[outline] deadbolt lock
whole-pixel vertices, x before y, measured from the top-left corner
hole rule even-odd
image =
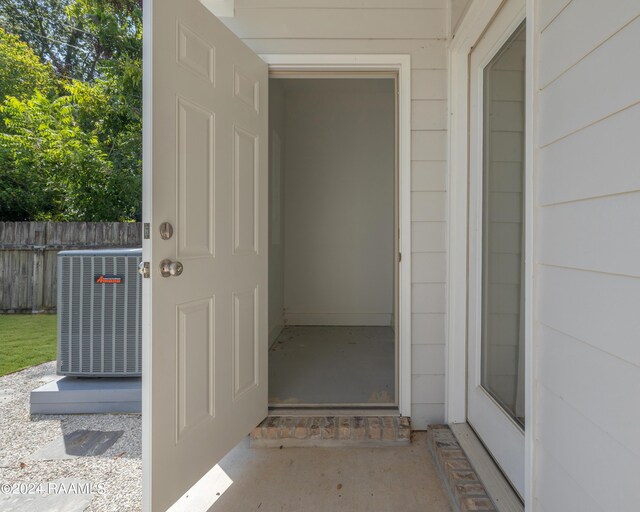
[[[172,225],[168,222],[163,222],[162,224],[161,222],[159,229],[160,235],[163,240],[168,240],[172,237],[173,233],[173,229]]]

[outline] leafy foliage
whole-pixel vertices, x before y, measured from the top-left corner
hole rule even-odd
[[[140,219],[141,205],[142,73],[142,9],[139,0],[0,0],[0,220],[114,221]],[[16,35],[8,34],[2,27],[12,30]]]
[[[22,42],[19,38],[0,29],[0,98],[11,96],[22,98],[30,97],[37,90],[44,94],[50,93],[54,85],[54,76],[50,66],[43,64],[26,43]]]
[[[101,74],[101,68],[107,63],[116,61],[122,57],[141,57],[141,32],[142,4],[141,0],[0,0],[0,26],[7,31],[17,35],[29,45],[42,62],[49,62],[59,76],[90,82]]]

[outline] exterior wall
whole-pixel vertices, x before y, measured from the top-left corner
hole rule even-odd
[[[395,151],[395,100],[393,80],[326,80],[285,80],[285,129],[284,218],[285,222],[284,315],[286,325],[391,325],[393,306],[393,287],[394,267],[393,242]]]
[[[444,421],[445,354],[446,200],[447,114],[447,62],[448,0],[235,0],[235,18],[223,18],[224,22],[258,54],[308,53],[313,54],[410,54],[412,69],[412,277],[412,344],[412,416],[414,428],[423,429],[429,424]]]
[[[455,34],[458,27],[469,5],[471,4],[472,0],[450,0],[451,15],[450,19],[451,29],[451,34]]]
[[[637,140],[640,123],[640,4],[635,0],[604,2],[596,0],[539,0],[534,29],[537,58],[537,161],[534,165],[536,235],[536,323],[534,328],[535,372],[535,466],[534,501],[536,510],[626,511],[638,509],[637,491],[640,462],[640,412],[636,405],[640,390],[640,316],[638,312],[640,293],[640,244],[637,233],[637,221],[640,216],[640,145]]]

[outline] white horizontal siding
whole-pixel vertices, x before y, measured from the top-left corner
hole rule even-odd
[[[629,127],[640,126],[640,103],[586,128],[541,150],[539,156],[538,190],[540,204],[546,205],[626,192],[640,189],[640,173],[637,166],[640,161],[640,148],[637,131]]]
[[[315,0],[235,0],[235,9],[250,8],[273,9],[271,8],[314,9],[320,8],[329,9],[354,8],[361,9],[392,9],[396,8],[407,9],[447,9],[447,0],[395,0],[393,3],[388,0],[325,0],[321,1]]]
[[[445,371],[445,353],[444,346],[440,345],[414,345],[412,351],[414,358],[415,371],[417,375],[444,375]]]
[[[561,397],[550,391],[545,386],[540,386],[538,396],[538,407],[540,419],[552,417],[553,421],[539,421],[538,436],[540,447],[548,453],[552,453],[560,466],[577,482],[582,493],[590,497],[593,502],[603,510],[610,511],[630,511],[637,510],[637,490],[640,483],[638,469],[640,459],[627,448],[611,438],[607,431],[596,426]],[[557,506],[556,495],[538,494],[538,499],[548,511],[564,510]],[[538,467],[538,475],[545,471],[545,467]]]
[[[446,315],[443,313],[421,313],[413,315],[412,330],[413,345],[425,344],[440,345],[444,345],[446,337],[445,332]]]
[[[414,100],[412,103],[412,130],[446,130],[448,125],[448,106],[446,100]]]
[[[446,192],[447,173],[446,172],[446,162],[440,161],[413,161],[411,167],[411,182],[413,191],[425,191]]]
[[[398,9],[310,8],[304,9],[280,8],[263,9],[249,8],[236,9],[234,18],[223,19],[226,25],[242,38],[275,38],[302,39],[306,38],[327,39],[343,38],[350,39],[424,39],[426,33],[435,38],[446,38],[446,9]]]
[[[638,92],[640,88],[640,66],[634,65],[640,53],[640,17],[609,39],[557,79],[540,92],[540,118],[541,122],[539,134],[540,143],[542,147],[599,121],[639,101]],[[541,38],[541,45],[544,40],[544,33]]]
[[[412,428],[418,430],[424,430],[429,425],[442,423],[444,418],[444,404],[414,404],[412,406],[412,416],[411,418]]]
[[[412,287],[412,313],[446,313],[445,298],[445,284],[436,284],[414,283]],[[420,361],[413,361],[414,367],[418,367]]]
[[[600,272],[640,277],[640,237],[629,236],[629,220],[637,217],[640,203],[640,192],[630,193],[544,207],[540,209],[540,230],[545,234],[540,244],[540,259],[542,263],[563,267],[572,267]]]
[[[446,251],[446,222],[442,221],[414,221],[412,224],[412,249],[413,253],[420,252],[442,252]]]
[[[420,191],[412,192],[412,202],[411,209],[412,221],[446,221],[446,193],[442,192]]]
[[[439,39],[384,39],[376,40],[341,38],[337,39],[296,39],[294,44],[290,39],[278,38],[267,38],[263,39],[243,38],[244,42],[258,54],[272,53],[277,54],[374,54],[410,54],[412,71],[425,69],[442,70],[447,70],[447,42]]]
[[[546,64],[540,68],[540,87],[544,87],[562,73],[589,53],[631,20],[640,15],[640,2],[636,0],[618,0],[606,2],[599,0],[582,0],[571,2],[558,16],[545,32],[540,47],[540,59]],[[582,29],[589,26],[589,30]]]
[[[640,146],[636,132],[640,122],[640,67],[636,65],[640,48],[640,5],[637,1],[601,2],[594,0],[546,0],[539,2],[536,30],[539,51],[538,148],[536,215],[536,356],[535,479],[534,498],[537,510],[582,510],[586,511],[637,510],[637,489],[640,482],[640,413],[634,405],[640,392],[640,314],[640,247],[635,226],[640,215]]]
[[[585,271],[563,267],[542,266],[539,271],[539,295],[538,318],[541,323],[581,340],[607,353],[640,366],[640,344],[637,337],[640,332],[640,315],[637,308],[640,303],[640,279],[617,275]],[[606,378],[616,378],[606,374]]]
[[[635,456],[640,456],[640,439],[637,428],[640,417],[640,408],[631,407],[627,397],[640,397],[640,367],[592,347],[577,339],[543,326],[541,342],[539,348],[540,378],[549,390],[571,405],[586,418],[608,434],[613,439],[630,450]],[[615,375],[616,379],[600,379],[599,375]],[[580,361],[579,365],[574,364],[576,360]],[[572,369],[569,373],[566,368]]]
[[[411,56],[412,85],[412,253],[417,257],[413,264],[414,284],[412,289],[413,309],[412,341],[414,345],[412,365],[413,395],[417,398],[412,407],[413,427],[423,429],[430,423],[441,423],[444,418],[444,359],[445,289],[446,214],[447,104],[447,64],[448,0],[236,0],[236,16],[222,20],[258,54],[407,54]]]
[[[427,405],[430,404],[441,404],[441,397],[445,392],[445,382],[441,374],[431,375],[427,374],[425,375],[414,375],[412,379],[412,386],[414,390],[414,395],[412,398],[415,403]]]
[[[539,15],[538,20],[538,26],[541,31],[548,27],[555,17],[557,17],[567,5],[571,3],[572,0],[548,0],[538,3],[538,11]]]
[[[445,130],[439,131],[418,131],[414,130],[412,133],[412,160],[429,161],[445,161],[447,156],[447,133]]]
[[[611,512],[607,508],[601,508],[577,483],[567,471],[557,463],[553,455],[543,448],[539,448],[536,455],[539,467],[544,467],[544,471],[536,472],[538,492],[544,503],[551,503],[552,508],[547,509],[541,502],[539,497],[534,511],[542,512],[564,511],[597,512]]]
[[[458,27],[468,7],[471,3],[471,0],[450,0],[451,6],[451,33],[455,34]]]
[[[447,87],[448,79],[446,70],[436,69],[417,69],[412,71],[412,99],[443,100],[447,100]]]
[[[444,277],[446,274],[446,253],[433,253],[414,253],[412,256],[412,281],[415,283],[445,283]]]

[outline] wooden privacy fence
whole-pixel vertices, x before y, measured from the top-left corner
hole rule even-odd
[[[126,247],[142,247],[141,223],[91,223],[17,222],[0,222],[0,313],[41,312],[52,312],[56,310],[57,254],[60,250]]]

